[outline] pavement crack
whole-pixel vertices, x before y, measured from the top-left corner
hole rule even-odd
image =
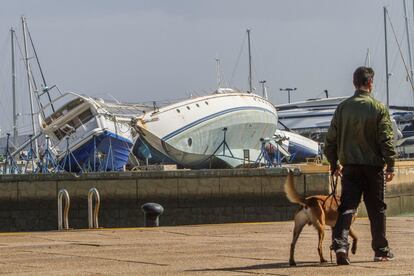
[[[254,260],[265,261],[274,261],[279,259],[260,258],[249,257],[237,256],[221,255],[216,256],[219,257],[229,258],[240,259]]]
[[[196,236],[194,235],[188,234],[180,232],[166,231],[165,230],[161,232],[165,233],[174,234],[184,236]]]
[[[238,270],[234,270],[234,272],[238,272],[246,274],[261,275],[270,275],[285,276],[289,276],[289,274],[282,274],[266,272],[262,272],[246,271]]]
[[[161,232],[165,233],[174,234],[184,236],[199,237],[197,236],[204,237],[217,237],[222,238],[226,236],[214,235],[201,235],[197,234],[197,235],[190,234],[179,232],[169,231],[165,231],[165,230]]]
[[[35,253],[39,253],[56,256],[58,255],[61,256],[73,257],[82,258],[89,258],[103,260],[113,261],[126,263],[130,263],[143,264],[159,266],[169,266],[169,264],[156,263],[150,262],[137,261],[131,260],[125,260],[113,258],[100,257],[94,256],[84,255],[68,254],[52,252],[36,251],[27,251],[25,252]]]
[[[88,246],[99,247],[104,245],[99,244],[89,243],[83,243],[73,242],[75,243],[71,243],[75,245]]]

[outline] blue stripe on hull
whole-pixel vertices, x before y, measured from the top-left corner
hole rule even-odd
[[[189,124],[184,126],[177,130],[167,135],[162,138],[163,141],[166,141],[171,138],[186,130],[191,128],[199,124],[216,117],[229,113],[244,110],[256,110],[268,112],[273,114],[272,112],[267,109],[259,107],[249,106],[245,106],[247,107],[240,107],[227,109],[210,115],[199,119]]]
[[[100,162],[100,167],[98,163],[95,166],[95,170],[103,169],[109,171],[121,171],[128,161],[129,154],[132,147],[132,141],[111,132],[105,131],[105,132],[95,137],[96,151],[103,155],[105,157]],[[79,166],[75,163],[77,161],[82,168],[88,167],[88,164],[91,168],[93,167],[94,153],[94,140],[92,136],[87,142],[77,149],[72,152],[74,157],[76,158],[76,161],[71,158],[70,162],[65,162],[65,158],[61,159],[60,163],[66,171],[70,171],[69,164],[72,172],[76,172],[80,171]],[[109,151],[111,146],[113,151],[109,152]]]

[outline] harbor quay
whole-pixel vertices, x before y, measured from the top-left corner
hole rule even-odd
[[[326,230],[326,238],[323,244],[324,254],[329,263],[320,264],[317,249],[318,240],[317,233],[313,227],[305,226],[296,246],[296,267],[290,267],[288,263],[290,243],[292,238],[293,221],[275,222],[241,223],[212,224],[206,225],[164,226],[153,228],[105,228],[97,230],[81,230],[11,233],[0,233],[0,273],[16,275],[170,275],[373,275],[414,275],[414,251],[414,217],[389,217],[387,223],[387,237],[396,256],[395,260],[387,262],[373,262],[373,255],[368,218],[357,218],[353,227],[359,236],[358,249],[355,255],[351,255],[351,266],[339,266],[329,261],[330,229]]]
[[[58,226],[58,204],[59,192],[64,189],[68,193],[70,200],[68,211],[68,229],[88,229],[88,193],[93,187],[100,193],[100,208],[97,217],[100,227],[106,228],[123,227],[144,227],[144,215],[141,209],[142,204],[151,202],[161,204],[164,210],[158,221],[161,226],[232,223],[241,222],[266,222],[291,220],[299,207],[289,202],[284,193],[283,187],[288,170],[286,167],[269,168],[214,170],[185,170],[90,173],[78,175],[72,174],[48,174],[0,175],[0,231],[39,231],[56,230]],[[414,211],[414,161],[402,161],[396,163],[396,175],[393,181],[386,186],[387,215],[393,216]],[[299,193],[305,196],[317,194],[328,194],[330,190],[328,167],[320,165],[295,165],[295,185]],[[364,217],[366,213],[362,204],[358,215]]]

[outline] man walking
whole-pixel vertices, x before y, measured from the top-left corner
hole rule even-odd
[[[373,86],[374,70],[368,67],[358,67],[354,73],[353,78],[353,83],[356,89],[355,94],[338,105],[331,122],[326,138],[324,152],[331,166],[331,173],[342,177],[342,188],[341,201],[338,211],[338,219],[333,231],[333,244],[338,265],[346,265],[350,264],[348,256],[348,234],[353,217],[356,213],[362,195],[366,206],[370,222],[372,241],[372,248],[375,252],[374,261],[392,260],[394,256],[390,251],[386,237],[386,206],[384,199],[385,182],[392,181],[394,174],[394,161],[396,154],[393,144],[393,132],[389,112],[383,104],[371,97]]]

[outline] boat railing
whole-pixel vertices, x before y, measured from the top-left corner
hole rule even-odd
[[[159,108],[157,112],[153,113],[154,115],[167,112],[173,110],[183,108],[189,106],[187,105],[195,104],[206,101],[208,102],[210,100],[214,98],[219,98],[232,96],[236,94],[241,94],[250,96],[261,97],[255,94],[248,94],[240,92],[239,93],[235,92],[230,92],[232,93],[220,93],[210,94],[194,98],[192,98],[180,101],[172,102],[172,103],[162,107],[163,108]]]
[[[57,112],[68,103],[77,98],[79,98],[83,99],[88,102],[90,102],[91,98],[72,92],[67,92],[55,98],[48,103],[44,105],[42,105],[42,109],[40,113],[42,115],[41,120],[42,121],[46,122],[49,117],[52,122],[58,118],[52,118],[52,115]],[[69,101],[62,102],[58,108],[56,110],[56,106],[63,98],[67,98],[69,97],[71,96],[74,98]],[[50,112],[50,109],[54,111]],[[47,123],[50,124],[51,122]]]
[[[74,95],[73,96],[82,98],[88,100],[88,98],[85,98],[87,97],[81,95],[74,92],[67,92],[63,94],[62,94],[51,101],[45,105],[44,104],[43,109],[45,109],[49,107],[61,99],[70,95]]]

